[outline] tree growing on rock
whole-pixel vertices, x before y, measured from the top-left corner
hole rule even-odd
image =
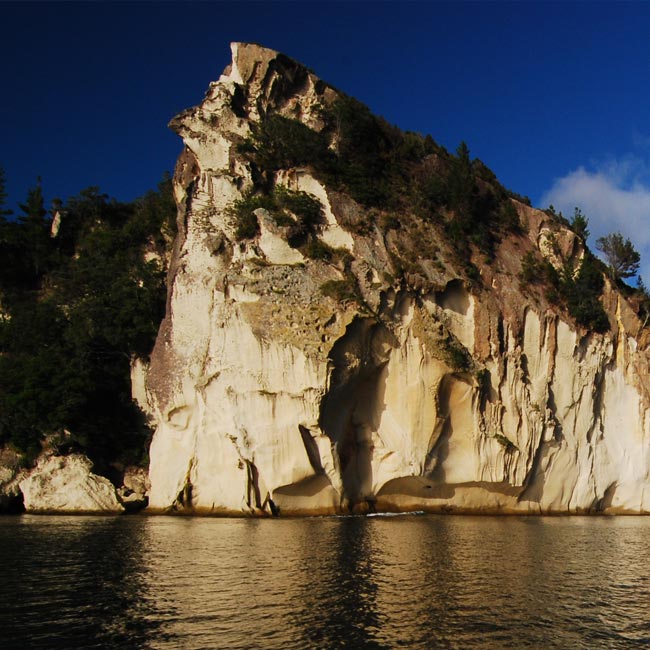
[[[639,270],[640,262],[640,256],[629,239],[624,239],[620,232],[616,232],[603,237],[598,238],[596,245],[597,249],[603,253],[608,263],[611,276],[615,281],[635,276]]]
[[[641,276],[638,276],[637,289],[636,293],[639,306],[638,309],[638,315],[642,323],[642,328],[645,328],[650,320],[650,293]]]
[[[579,207],[575,207],[574,211],[574,215],[570,223],[571,227],[577,235],[578,234],[585,241],[589,238],[588,222],[588,218],[582,212]]]

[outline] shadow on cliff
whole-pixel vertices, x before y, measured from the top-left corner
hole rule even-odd
[[[339,463],[343,486],[342,503],[352,510],[359,504],[373,512],[375,499],[373,484],[372,460],[374,447],[373,434],[378,429],[382,413],[385,409],[386,371],[391,349],[397,345],[395,338],[384,325],[365,318],[359,318],[350,323],[343,337],[335,343],[330,353],[331,370],[328,391],[321,405],[320,427],[333,443]]]

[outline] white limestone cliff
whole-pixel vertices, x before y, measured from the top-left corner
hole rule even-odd
[[[623,297],[608,285],[603,300],[613,327],[603,335],[587,333],[541,296],[522,292],[518,279],[523,253],[535,249],[558,267],[566,259],[577,264],[585,252],[577,236],[544,213],[515,202],[527,233],[502,245],[491,265],[477,261],[485,291],[474,286],[452,266],[441,243],[438,264],[399,283],[391,280],[399,235],[379,231],[353,232],[342,222],[360,206],[324,186],[307,168],[282,169],[273,180],[279,186],[311,193],[322,203],[325,219],[319,239],[352,256],[350,268],[364,300],[337,301],[322,292],[325,283],[347,278],[341,264],[308,258],[289,245],[265,209],[255,211],[261,234],[251,240],[237,241],[231,207],[255,182],[253,169],[236,147],[264,115],[274,113],[299,120],[316,131],[322,128],[321,113],[339,94],[289,58],[255,45],[233,44],[233,62],[198,107],[183,112],[172,123],[187,145],[176,168],[175,189],[179,210],[179,234],[171,264],[167,310],[144,382],[137,382],[139,400],[153,416],[156,429],[151,446],[149,509],[154,512],[323,514],[366,509],[543,513],[650,511],[650,410],[647,343],[635,314]]]

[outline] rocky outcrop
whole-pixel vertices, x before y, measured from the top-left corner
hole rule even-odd
[[[128,512],[134,512],[143,509],[148,503],[148,493],[150,486],[147,470],[139,467],[130,466],[125,469],[122,484],[117,491],[118,498],[120,502]]]
[[[91,473],[92,463],[85,456],[74,454],[67,456],[43,456],[25,478],[20,481],[20,487],[24,500],[25,511],[29,513],[52,513],[71,514],[94,513],[123,513],[124,508],[118,500],[115,488],[108,479]]]
[[[185,111],[171,123],[187,145],[177,167],[174,183],[179,210],[179,234],[170,268],[167,314],[137,395],[157,425],[150,451],[150,511],[249,514],[319,514],[345,511],[392,510],[549,513],[590,512],[646,512],[650,510],[650,424],[647,345],[637,317],[624,297],[607,284],[602,300],[611,324],[609,332],[595,335],[580,327],[540,289],[521,285],[522,258],[531,251],[558,267],[577,268],[584,256],[583,240],[552,216],[512,201],[524,230],[503,240],[489,263],[475,249],[466,252],[480,277],[472,277],[459,266],[457,252],[437,234],[435,224],[413,221],[408,227],[382,228],[378,225],[389,214],[375,214],[365,230],[357,225],[365,210],[345,194],[328,187],[307,165],[281,169],[265,182],[289,191],[309,193],[322,206],[323,220],[315,237],[335,253],[323,260],[289,244],[284,227],[263,206],[252,210],[258,233],[248,239],[239,237],[232,207],[259,184],[259,170],[240,152],[255,125],[272,113],[299,121],[317,133],[323,128],[322,114],[340,95],[300,65],[275,52],[253,45],[233,44],[233,62],[198,107]]]
[[[76,453],[62,456],[59,436],[50,436],[43,441],[41,454],[31,467],[23,455],[10,447],[0,448],[0,514],[18,514],[23,512],[54,513],[60,512],[67,514],[138,512],[148,505],[149,478],[147,470],[136,466],[123,467],[118,465],[107,468],[116,483],[92,472],[93,464],[86,456]]]
[[[21,469],[21,456],[16,452],[7,448],[0,448],[0,513],[14,514],[23,511],[23,498],[20,490],[19,483],[25,474],[25,470]]]

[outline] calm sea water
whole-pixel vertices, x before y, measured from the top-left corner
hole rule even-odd
[[[424,516],[326,518],[261,520],[145,517],[41,517],[25,516],[0,518],[0,649],[45,648],[207,649],[216,648],[632,648],[650,645],[650,518],[544,518]]]

